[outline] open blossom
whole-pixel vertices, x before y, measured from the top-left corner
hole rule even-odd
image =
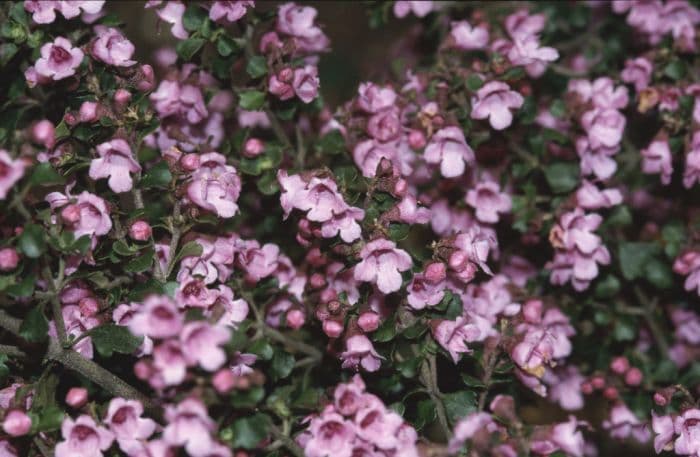
[[[397,95],[393,88],[386,86],[380,86],[370,82],[360,83],[358,90],[357,104],[360,108],[368,113],[376,113],[387,108],[394,106],[397,96]]]
[[[86,15],[95,16],[100,13],[106,0],[75,0],[71,1],[45,0],[25,0],[24,5],[25,10],[31,13],[33,21],[39,24],[48,24],[54,22],[57,12],[61,13],[66,19],[71,19],[83,13],[83,19],[87,21]]]
[[[580,158],[580,162],[581,172],[584,176],[593,175],[597,178],[603,180],[610,178],[617,171],[617,164],[613,157],[619,150],[619,146],[610,147],[600,146],[594,149],[590,147],[590,143],[587,137],[581,136],[576,141],[576,151]]]
[[[380,142],[387,142],[397,139],[401,132],[401,123],[399,110],[395,107],[390,107],[373,114],[369,119],[366,129],[368,134]]]
[[[360,252],[361,262],[354,266],[354,278],[359,281],[374,282],[382,293],[387,294],[394,292],[400,289],[402,284],[402,278],[400,272],[410,269],[412,265],[412,261],[410,256],[406,251],[396,248],[396,244],[392,241],[380,238],[366,244]]]
[[[658,416],[652,412],[652,429],[655,435],[654,440],[654,448],[657,454],[662,452],[664,450],[673,450],[673,438],[675,433],[673,417],[667,416]]]
[[[343,362],[343,368],[352,368],[357,370],[360,366],[365,370],[369,372],[377,371],[381,364],[382,357],[377,353],[369,339],[363,335],[355,335],[348,338],[345,343],[347,349],[340,355]]]
[[[74,75],[84,56],[83,51],[76,47],[73,47],[70,41],[63,37],[57,37],[54,41],[44,44],[40,50],[40,57],[33,67],[38,77],[56,81],[67,78]]]
[[[651,62],[647,59],[643,57],[637,57],[639,58],[629,59],[625,62],[625,67],[621,73],[621,78],[623,81],[634,85],[636,91],[638,92],[647,87],[649,84],[653,68]]]
[[[292,87],[297,97],[303,102],[308,104],[315,99],[318,94],[320,83],[317,67],[312,65],[306,65],[305,67],[295,69],[292,83]]]
[[[281,5],[278,12],[276,28],[278,32],[292,37],[295,43],[297,50],[301,52],[320,52],[326,50],[329,45],[329,40],[320,27],[314,24],[317,13],[315,8],[308,6],[299,6],[292,2]]]
[[[135,50],[134,46],[118,29],[109,27],[100,26],[96,26],[95,30],[97,37],[91,44],[90,52],[93,57],[107,64],[122,67],[126,67],[134,65],[137,61],[131,60]]]
[[[477,91],[476,97],[472,99],[472,108],[471,117],[474,119],[489,119],[491,127],[497,130],[502,130],[511,125],[513,116],[511,110],[519,109],[525,100],[520,93],[510,90],[508,84],[498,81],[491,81],[486,84]]]
[[[205,119],[209,114],[201,91],[197,86],[190,84],[181,84],[177,81],[163,80],[155,91],[149,96],[155,108],[162,117],[177,115],[181,116],[192,124],[198,123]]]
[[[605,189],[601,190],[594,184],[587,180],[583,180],[581,186],[576,193],[576,198],[578,206],[584,209],[593,210],[603,208],[608,208],[620,204],[623,199],[621,192],[617,189]]]
[[[651,435],[647,425],[642,422],[624,403],[619,403],[611,408],[609,419],[603,422],[603,428],[609,432],[612,437],[619,439],[625,439],[632,437],[640,443],[645,443],[650,439]]]
[[[215,0],[209,11],[209,17],[214,21],[224,20],[227,22],[236,22],[246,14],[248,8],[254,8],[254,1],[250,0]]]
[[[559,58],[559,52],[554,48],[541,46],[539,40],[536,36],[531,35],[523,38],[519,37],[514,38],[513,45],[509,50],[507,55],[512,64],[525,66],[527,71],[530,76],[535,77],[541,76],[546,69],[547,63],[555,61]]]
[[[167,23],[171,24],[171,33],[177,38],[182,40],[187,39],[189,35],[183,24],[183,17],[186,9],[186,5],[179,1],[172,1],[166,0],[164,5],[161,5],[163,0],[151,0],[146,3],[146,8],[155,7],[161,7],[156,10],[156,13],[161,20]]]
[[[518,38],[523,39],[529,36],[537,36],[544,28],[546,21],[545,14],[531,14],[525,9],[521,9],[509,15],[505,21],[505,27],[511,37],[515,39]]]
[[[492,327],[488,320],[477,314],[468,314],[460,317],[453,321],[446,320],[437,324],[433,331],[433,335],[435,339],[443,348],[449,352],[454,362],[457,363],[461,353],[470,353],[471,350],[466,343],[479,342],[483,341],[490,336],[495,336],[496,332]]]
[[[424,158],[427,163],[434,164],[440,164],[441,175],[448,178],[454,178],[463,174],[467,165],[471,165],[475,160],[473,151],[467,143],[462,130],[458,127],[450,126],[452,127],[446,127],[436,132],[431,138],[424,151]]]
[[[684,253],[675,260],[673,267],[674,272],[682,275],[686,275],[687,277],[684,284],[685,289],[689,291],[696,290],[699,296],[700,294],[700,252],[690,250]]]
[[[117,193],[126,192],[131,190],[133,183],[130,173],[136,173],[141,171],[141,167],[138,162],[134,159],[130,146],[124,139],[116,138],[108,142],[102,143],[95,148],[100,157],[92,160],[89,171],[89,175],[92,179],[96,180],[104,178],[109,178],[108,183],[110,188]]]
[[[12,159],[6,150],[0,148],[0,200],[4,200],[9,192],[19,180],[23,177],[25,168],[26,167],[25,162],[20,159]]]
[[[209,455],[216,443],[212,435],[215,429],[215,424],[208,414],[206,407],[198,398],[188,398],[175,405],[166,407],[165,416],[168,422],[163,432],[163,440],[173,446],[182,446],[193,457],[205,457]]]
[[[215,152],[200,155],[200,168],[193,172],[190,182],[187,187],[187,197],[194,203],[202,208],[213,212],[219,216],[225,218],[233,217],[238,211],[237,201],[241,191],[241,181],[234,167],[226,164],[225,156]]]
[[[683,177],[683,186],[690,189],[700,178],[700,131],[696,131],[693,135],[691,143],[690,150],[686,156],[686,164]]]
[[[667,140],[655,140],[646,148],[641,150],[642,160],[642,171],[647,174],[660,174],[662,184],[666,185],[670,184],[673,171],[671,151]]]
[[[61,216],[64,226],[72,230],[76,239],[82,236],[87,235],[94,237],[105,235],[112,229],[112,223],[109,214],[109,210],[105,200],[84,190],[82,193],[74,197],[69,194],[63,194],[59,192],[51,192],[46,196],[46,200],[50,205],[52,209],[62,208],[61,212]]]
[[[421,18],[430,13],[434,8],[434,2],[431,0],[399,0],[394,2],[393,13],[398,18],[406,17],[410,13],[412,13],[418,17]]]
[[[693,408],[685,411],[674,419],[674,430],[678,437],[675,441],[674,446],[675,452],[680,455],[696,455],[700,454],[700,424],[700,410]]]
[[[118,397],[110,401],[104,421],[114,435],[122,451],[129,453],[140,448],[139,440],[144,440],[148,438],[155,432],[157,425],[151,418],[142,418],[143,410],[143,405],[138,400],[128,400]]]
[[[355,162],[362,172],[363,177],[370,178],[376,176],[377,167],[383,159],[388,159],[395,167],[398,160],[396,156],[396,149],[390,144],[384,144],[373,139],[368,139],[357,144],[353,151],[353,157]]]
[[[581,121],[582,126],[586,130],[590,147],[594,149],[601,147],[611,148],[620,144],[626,124],[626,117],[614,108],[596,108],[583,114]]]
[[[89,415],[81,415],[76,420],[66,417],[63,421],[61,428],[63,440],[56,445],[55,452],[56,457],[73,457],[77,456],[86,457],[102,457],[104,452],[110,447],[114,439],[114,434],[98,424]]]
[[[450,36],[456,48],[463,50],[476,50],[483,49],[488,45],[489,37],[488,30],[482,26],[473,27],[466,21],[460,21],[451,23]]]
[[[506,193],[501,191],[497,182],[490,180],[484,180],[477,183],[475,188],[469,190],[466,196],[466,202],[475,209],[475,213],[478,220],[485,223],[497,223],[499,220],[499,213],[508,213],[511,209],[511,197]]]
[[[140,335],[158,339],[171,337],[179,334],[182,328],[183,322],[183,318],[174,302],[169,297],[165,296],[151,295],[145,299],[141,305],[137,307],[136,311],[128,324],[130,331],[136,335]]]
[[[197,364],[207,371],[214,371],[221,367],[226,360],[226,353],[219,347],[228,341],[230,337],[228,330],[222,326],[214,326],[202,321],[187,323],[183,328],[180,334],[180,339],[183,346],[183,352],[188,363],[193,365]]]
[[[81,337],[84,333],[100,324],[99,320],[93,316],[83,314],[79,306],[74,305],[62,306],[62,315],[65,327],[66,334],[73,337],[77,338]],[[90,337],[84,337],[74,346],[74,350],[90,360],[93,356],[93,352],[92,341]],[[49,335],[57,338],[57,330],[55,321],[49,322]]]

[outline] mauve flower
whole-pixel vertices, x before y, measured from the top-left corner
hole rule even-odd
[[[631,436],[640,443],[646,443],[650,438],[650,432],[645,423],[641,422],[627,406],[623,403],[619,403],[611,408],[609,419],[602,422],[603,427],[613,438],[622,439],[626,439]]]
[[[574,365],[555,370],[547,370],[542,380],[549,387],[548,392],[548,398],[550,401],[557,402],[561,408],[568,411],[579,410],[584,407],[584,399],[581,389],[581,385],[585,379]]]
[[[495,431],[497,427],[490,414],[482,412],[472,413],[458,421],[454,428],[454,432],[452,437],[449,442],[449,452],[457,454],[466,442],[479,432],[484,431],[488,433]]]
[[[61,428],[63,440],[55,446],[55,457],[102,457],[104,452],[110,447],[114,439],[114,435],[103,427],[97,425],[93,418],[87,415],[81,415],[75,420],[69,417],[64,418]]]
[[[124,326],[128,328],[130,323],[140,308],[140,304],[136,303],[127,304],[123,303],[116,307],[112,313],[112,320],[118,325]],[[153,349],[153,340],[147,336],[143,336],[143,341],[138,350],[136,351],[138,356],[150,354]]]
[[[431,0],[420,0],[416,1],[410,0],[398,0],[394,2],[393,10],[394,14],[397,18],[404,18],[410,13],[412,13],[418,17],[421,18],[430,13],[434,8],[434,2]]]
[[[252,8],[255,6],[255,2],[251,0],[216,0],[212,5],[209,11],[209,16],[211,20],[216,21],[224,20],[227,22],[236,22],[246,14],[248,8]]]
[[[0,456],[5,457],[18,457],[18,454],[15,448],[6,440],[0,440]]]
[[[684,172],[683,181],[684,187],[691,188],[700,178],[700,131],[696,131],[693,135],[690,150],[686,156],[686,164]]]
[[[90,49],[92,56],[106,64],[121,67],[126,67],[134,65],[137,61],[131,60],[135,50],[134,46],[118,29],[109,27],[99,26],[95,26],[95,32],[97,37],[92,43]]]
[[[361,262],[354,266],[354,278],[359,281],[374,282],[382,293],[387,294],[397,291],[401,288],[402,279],[400,272],[411,269],[412,261],[410,255],[404,250],[396,248],[396,244],[392,241],[380,238],[366,244],[360,252]]]
[[[435,164],[439,163],[442,176],[449,178],[461,176],[464,172],[467,164],[471,165],[476,160],[472,149],[466,142],[463,131],[458,127],[451,126],[438,130],[431,138],[423,153],[424,160],[428,163]]]
[[[429,208],[419,207],[416,199],[413,195],[407,194],[402,199],[396,206],[399,211],[399,218],[400,220],[409,224],[424,224],[430,221],[431,215]]]
[[[110,401],[104,421],[114,435],[118,443],[121,450],[128,453],[134,448],[139,449],[139,441],[148,439],[155,432],[157,425],[154,420],[147,418],[142,418],[143,411],[143,407],[140,401],[134,400],[128,400],[118,397]]]
[[[77,338],[81,336],[89,330],[100,325],[100,321],[93,316],[88,316],[83,314],[79,306],[73,305],[69,305],[62,308],[62,315],[67,335]],[[88,359],[93,359],[93,352],[92,341],[90,337],[84,337],[76,344],[73,349]],[[57,337],[57,332],[56,323],[52,320],[49,324],[49,336]]]
[[[407,287],[408,294],[407,299],[408,304],[412,309],[419,310],[429,306],[434,306],[441,302],[444,296],[445,283],[443,280],[439,281],[432,281],[428,279],[424,273],[416,273],[411,280]]]
[[[636,91],[639,92],[648,86],[653,68],[652,63],[647,59],[643,57],[638,57],[633,59],[629,59],[625,61],[625,67],[621,73],[621,78],[623,81],[634,85]]]
[[[246,301],[242,299],[233,299],[233,291],[228,287],[220,284],[219,289],[220,294],[216,302],[223,307],[223,314],[219,317],[218,324],[225,325],[235,328],[247,317],[249,311],[249,307]]]
[[[509,15],[505,21],[505,27],[511,37],[523,39],[529,36],[534,36],[539,34],[544,28],[546,19],[544,14],[530,14],[526,9],[521,9]]]
[[[207,457],[216,443],[211,435],[215,430],[216,425],[209,416],[205,405],[199,400],[195,398],[187,398],[175,406],[166,406],[165,417],[168,423],[163,433],[163,440],[173,446],[184,446],[185,450],[193,457]]]
[[[528,74],[532,77],[538,77],[542,75],[546,69],[547,63],[555,61],[559,58],[559,52],[554,48],[541,46],[539,40],[536,36],[530,35],[523,37],[515,37],[511,46],[507,54],[508,58],[513,65],[520,65],[524,66]]]
[[[212,306],[219,297],[218,291],[207,287],[206,283],[198,277],[184,276],[178,276],[179,286],[175,294],[175,298],[179,306],[185,308],[185,307],[206,309]]]
[[[7,196],[8,192],[12,189],[16,182],[20,180],[23,176],[26,165],[24,161],[20,159],[13,160],[5,149],[0,149],[0,200],[4,200]]]
[[[575,334],[575,330],[570,324],[569,318],[556,308],[547,309],[542,315],[541,307],[537,307],[534,316],[530,317],[529,321],[519,325],[516,330],[521,339],[511,350],[511,357],[518,366],[529,374],[541,378],[545,372],[544,365],[566,357],[571,353],[572,344],[569,338]],[[523,311],[525,316],[528,317],[528,313],[533,307],[526,304]]]
[[[667,140],[660,140],[655,140],[646,148],[641,150],[642,160],[642,171],[646,174],[660,174],[662,184],[666,185],[670,184],[673,171],[672,158],[670,148]]]
[[[688,276],[686,279],[684,284],[685,290],[690,291],[697,289],[697,292],[700,296],[700,253],[695,251],[687,251],[674,260],[673,271],[679,274]]]
[[[364,177],[371,178],[375,176],[377,168],[381,160],[385,158],[396,165],[396,148],[390,144],[383,144],[373,139],[369,139],[358,143],[353,150],[353,158],[356,164],[361,171]]]
[[[94,180],[108,178],[108,186],[116,193],[120,193],[132,190],[133,182],[130,173],[136,173],[141,171],[141,166],[134,158],[129,144],[123,139],[116,138],[101,144],[96,147],[99,157],[92,160],[89,171],[89,176]]]
[[[395,107],[391,107],[377,112],[370,117],[366,127],[366,130],[368,134],[377,140],[385,143],[397,139],[401,132],[401,123],[399,110]]]
[[[581,186],[576,193],[576,200],[579,207],[586,209],[593,210],[603,208],[609,208],[617,205],[621,203],[623,199],[621,192],[617,189],[605,189],[601,190],[594,184],[589,181],[584,179]]]
[[[41,47],[40,52],[41,57],[37,60],[34,66],[37,76],[57,81],[74,75],[77,69],[81,64],[84,54],[79,48],[73,47],[69,40],[63,37],[58,37],[52,42],[46,43]]]
[[[153,356],[152,369],[155,371],[146,379],[155,389],[161,389],[167,386],[173,386],[181,384],[185,378],[187,373],[187,363],[182,346],[178,340],[171,339],[165,341],[157,346],[153,351]]]
[[[241,191],[241,181],[234,167],[226,164],[226,158],[219,153],[211,152],[200,156],[201,163],[199,169],[192,173],[191,180],[187,187],[187,195],[189,200],[202,208],[213,212],[223,218],[233,217],[238,211],[237,201]]]
[[[180,339],[185,357],[189,364],[198,364],[204,369],[211,372],[215,371],[223,365],[226,360],[226,353],[219,347],[229,340],[230,336],[229,331],[223,326],[214,326],[202,321],[196,321],[185,324],[180,334]]]
[[[397,447],[398,441],[397,433],[403,424],[403,419],[394,411],[387,410],[383,403],[377,398],[373,396],[369,398],[369,401],[355,414],[355,429],[358,436],[368,442],[374,444],[377,448],[389,451]]]
[[[236,240],[237,258],[237,264],[246,272],[246,279],[252,282],[256,282],[273,274],[279,265],[280,250],[278,246],[272,243],[267,243],[261,247],[259,243],[255,240]]]
[[[165,80],[160,83],[157,90],[150,95],[150,98],[161,117],[165,117],[173,115],[179,115],[186,119],[190,124],[197,124],[209,116],[200,87],[190,84],[181,84],[176,81]]]
[[[477,183],[476,187],[469,190],[465,199],[466,203],[474,208],[476,217],[480,221],[486,223],[497,223],[499,220],[499,213],[508,213],[511,209],[511,197],[506,193],[501,191],[498,183],[492,180],[483,180]]]
[[[330,456],[339,457],[352,457],[353,453],[353,442],[355,439],[354,423],[345,420],[341,415],[333,412],[324,412],[319,416],[311,419],[308,430],[310,437],[303,446],[305,456],[310,457],[326,457]]]
[[[439,323],[433,330],[433,337],[445,350],[449,352],[454,362],[457,363],[462,353],[471,353],[471,350],[466,343],[479,342],[483,341],[490,336],[495,336],[497,333],[486,319],[476,314],[468,314],[459,317],[455,320],[446,320]]]
[[[137,309],[136,313],[128,323],[128,327],[132,333],[158,339],[167,338],[178,335],[181,331],[183,323],[183,318],[174,302],[168,296],[162,295],[149,295]]]
[[[24,0],[24,7],[27,12],[32,13],[32,18],[35,23],[42,24],[51,24],[56,18],[56,10],[59,2],[50,0]]]
[[[371,341],[363,334],[348,337],[345,343],[347,349],[340,355],[343,368],[352,368],[358,370],[360,366],[368,372],[373,372],[378,370],[381,364],[382,357],[377,353],[373,346]]]
[[[673,418],[667,415],[663,416],[658,416],[652,411],[652,428],[655,436],[654,439],[654,449],[657,454],[665,450],[671,451],[674,448],[672,443],[675,432]]]
[[[2,426],[4,432],[13,437],[17,437],[25,435],[30,431],[32,424],[32,420],[24,411],[16,410],[10,410],[5,417]]]
[[[360,108],[368,113],[376,113],[387,108],[393,107],[397,97],[396,93],[391,87],[387,86],[382,87],[370,82],[360,83],[358,90],[357,104]]]
[[[318,94],[320,83],[318,76],[318,70],[316,66],[310,65],[306,65],[305,67],[295,69],[292,84],[293,89],[297,97],[303,102],[308,104],[315,99]]]
[[[548,434],[547,438],[556,449],[563,451],[567,456],[580,457],[584,456],[584,440],[583,435],[578,428],[579,423],[574,416],[570,416],[569,421],[555,425]],[[535,449],[536,441],[530,445]]]
[[[471,118],[476,119],[489,119],[491,127],[497,130],[502,130],[511,125],[513,117],[510,109],[518,109],[522,106],[524,99],[520,93],[511,90],[507,83],[496,81],[491,81],[480,88],[472,99],[472,105]]]
[[[489,39],[489,34],[487,28],[483,26],[472,27],[467,21],[458,21],[451,24],[450,36],[456,48],[467,51],[483,49],[487,46]]]
[[[607,179],[613,175],[617,169],[617,162],[612,158],[619,150],[619,146],[615,146],[611,148],[601,146],[594,149],[590,148],[590,143],[587,137],[581,136],[576,141],[576,149],[581,161],[580,160],[581,173],[585,176],[592,175],[601,180]]]
[[[314,8],[309,6],[299,6],[292,2],[280,6],[278,12],[276,28],[278,32],[288,35],[294,38],[296,49],[303,52],[319,52],[325,50],[329,44],[329,39],[317,25],[313,24],[318,11]]]
[[[620,144],[626,124],[626,117],[616,109],[610,108],[595,108],[584,113],[581,119],[581,124],[588,134],[589,148],[596,149],[602,147],[612,148]]]
[[[186,9],[186,5],[179,1],[166,1],[164,6],[158,9],[156,13],[160,19],[172,25],[171,32],[176,38],[183,40],[188,38],[189,34],[185,29],[183,23],[183,16]],[[155,6],[160,6],[161,1],[156,1],[154,2],[147,2],[145,6],[147,8]]]

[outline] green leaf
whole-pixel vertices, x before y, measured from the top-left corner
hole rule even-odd
[[[265,93],[260,91],[252,90],[244,91],[239,93],[239,105],[242,109],[252,111],[256,111],[263,107],[265,100]]]
[[[32,273],[33,274],[26,274],[19,277],[20,282],[14,284],[7,287],[7,293],[16,298],[23,298],[30,297],[34,293],[36,282],[36,275]]]
[[[664,243],[664,252],[668,258],[673,259],[679,254],[682,246],[685,242],[686,237],[685,232],[685,228],[681,223],[673,222],[664,226],[661,232]]]
[[[114,324],[107,324],[91,329],[89,333],[93,344],[98,353],[104,357],[111,357],[114,352],[130,354],[136,351],[140,346],[142,339],[135,336],[129,331],[127,327]]]
[[[201,38],[192,37],[185,40],[179,42],[176,47],[176,51],[178,55],[181,59],[186,61],[191,60],[194,55],[199,51],[204,44],[205,40]]]
[[[436,417],[436,412],[437,410],[432,400],[428,399],[424,399],[417,402],[416,418],[414,422],[416,429],[420,430],[425,426],[435,421]]]
[[[9,14],[10,18],[11,18],[26,28],[29,24],[28,17],[23,4],[24,3],[18,2],[13,4],[10,8]]]
[[[388,233],[391,240],[397,242],[403,240],[407,238],[410,230],[410,225],[403,223],[390,223],[388,229]]]
[[[320,138],[316,144],[317,150],[322,154],[327,154],[331,155],[344,153],[346,150],[344,137],[339,130],[333,130]]]
[[[0,354],[0,381],[4,381],[5,378],[9,375],[10,371],[10,370],[6,363],[9,359],[9,357],[8,356],[4,354]]]
[[[20,336],[30,342],[41,342],[47,339],[49,329],[48,322],[44,314],[43,306],[38,305],[27,312],[25,317],[20,326]]]
[[[154,254],[154,250],[150,247],[145,253],[129,262],[124,266],[124,270],[134,273],[139,273],[143,272],[147,270],[151,267],[153,260]]]
[[[18,240],[18,247],[23,254],[30,258],[38,258],[45,252],[46,248],[45,232],[43,227],[31,223],[25,225],[23,231]]]
[[[187,9],[183,15],[182,19],[182,23],[185,29],[191,32],[199,30],[207,19],[206,11],[198,5],[190,5]]]
[[[686,69],[685,65],[681,59],[675,59],[669,63],[664,69],[664,74],[675,81],[682,79],[685,75]]]
[[[293,355],[281,350],[276,350],[271,361],[271,372],[273,381],[286,378],[292,372],[295,363],[295,359]]]
[[[597,282],[595,289],[595,294],[596,298],[605,299],[611,298],[617,294],[620,289],[620,281],[613,275],[607,275],[602,279]]]
[[[229,36],[224,34],[220,36],[216,43],[217,51],[222,57],[227,57],[239,49],[239,48],[235,41],[230,38]]]
[[[248,352],[252,353],[256,355],[263,360],[270,360],[274,354],[274,349],[266,340],[260,339],[252,343],[252,345],[248,348]]]
[[[41,432],[49,432],[60,429],[63,419],[65,414],[61,408],[55,405],[35,409],[33,407],[29,414],[32,422],[31,433],[33,434]]]
[[[192,256],[193,257],[200,257],[203,251],[203,247],[195,241],[190,241],[183,246],[180,250],[173,263],[175,263],[183,258]]]
[[[112,246],[112,250],[117,254],[121,256],[129,257],[139,252],[139,247],[135,245],[131,246],[124,240],[117,240]]]
[[[231,403],[234,408],[251,408],[256,406],[265,396],[265,389],[261,386],[256,386],[243,391],[236,391],[231,397]]]
[[[633,341],[636,337],[636,326],[632,319],[625,317],[621,317],[617,319],[614,327],[613,336],[615,340],[620,341]]]
[[[627,242],[620,244],[618,251],[618,257],[623,277],[627,280],[632,280],[641,277],[644,273],[645,264],[658,252],[659,246],[655,244],[642,242]]]
[[[547,166],[544,171],[547,182],[554,193],[566,193],[571,191],[577,187],[579,183],[579,168],[577,164],[565,162],[559,162]]]
[[[273,170],[268,170],[256,181],[256,185],[258,189],[262,194],[267,195],[273,195],[279,192],[279,185],[276,176],[276,172]]]
[[[466,390],[442,395],[442,400],[445,407],[448,419],[453,425],[455,423],[460,419],[477,410],[476,399],[475,392]]]
[[[232,425],[234,439],[233,446],[237,448],[254,449],[268,436],[268,429],[270,422],[268,415],[257,413],[254,415],[237,419]]]
[[[17,53],[19,49],[15,44],[10,42],[0,44],[0,66],[5,66]]]
[[[483,85],[483,81],[481,77],[476,74],[472,73],[467,78],[465,82],[466,86],[470,91],[475,92],[479,90]]]
[[[560,99],[555,99],[552,103],[549,110],[552,115],[557,118],[561,119],[565,117],[567,113],[566,105],[564,101]]]
[[[172,175],[167,163],[165,161],[161,161],[149,169],[147,173],[142,178],[140,182],[141,186],[146,188],[153,187],[168,187],[172,179]]]
[[[386,342],[392,340],[396,336],[397,330],[397,325],[395,320],[395,316],[391,316],[379,326],[379,327],[372,335],[372,340],[379,343]]]
[[[268,71],[266,58],[263,56],[252,56],[248,61],[246,68],[247,73],[254,79],[260,78],[265,75]]]
[[[660,289],[667,289],[673,286],[673,274],[668,263],[663,262],[656,258],[652,258],[648,262],[644,264],[644,275],[647,280],[656,287]]]

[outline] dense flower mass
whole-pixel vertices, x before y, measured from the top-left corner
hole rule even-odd
[[[618,454],[700,456],[700,214],[697,195],[700,178],[700,12],[695,1],[448,2],[414,1],[322,3],[154,0],[135,2],[27,0],[1,3],[0,103],[0,456],[111,457],[288,457],[604,456]],[[155,25],[139,30],[134,14]]]

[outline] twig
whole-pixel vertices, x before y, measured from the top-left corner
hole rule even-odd
[[[24,358],[28,355],[16,346],[8,345],[0,345],[0,354],[9,355],[7,356],[16,357],[20,357]]]
[[[437,379],[437,373],[435,355],[431,353],[421,365],[421,369],[420,377],[421,381],[426,388],[428,394],[435,405],[438,421],[443,431],[445,439],[448,441],[451,435],[451,430],[447,418],[446,410],[441,398],[441,393],[438,386]],[[417,349],[413,347],[413,351],[417,355]]]
[[[288,436],[281,431],[276,425],[270,424],[269,428],[272,434],[278,441],[282,442],[287,449],[296,457],[304,457],[304,452],[302,448]]]
[[[176,257],[176,253],[181,234],[181,229],[179,225],[179,220],[181,217],[180,206],[180,202],[176,201],[173,208],[171,235],[172,235],[169,247],[169,259],[164,278],[165,281],[170,275],[174,266]],[[157,257],[154,261],[158,262]]]
[[[14,335],[21,338],[20,331],[21,323],[21,319],[16,318],[8,314],[3,310],[0,309],[0,328],[2,328]]]
[[[293,146],[289,138],[284,130],[282,126],[269,108],[265,108],[264,110],[269,121],[272,129],[279,141],[283,143],[286,149],[293,150]]]
[[[33,440],[34,443],[39,451],[43,457],[52,457],[54,456],[54,452],[47,446],[39,436],[35,436]]]
[[[635,286],[634,289],[635,294],[643,306],[644,313],[642,315],[651,332],[654,339],[657,344],[662,355],[664,356],[668,355],[669,347],[662,330],[659,326],[657,321],[655,320],[654,313],[656,305],[656,299],[651,300],[644,294],[639,286]]]
[[[489,358],[484,369],[484,374],[482,377],[482,382],[485,386],[483,392],[480,394],[478,402],[478,410],[482,412],[485,406],[486,399],[490,385],[491,378],[497,362],[498,361],[498,357],[495,350],[490,352],[488,356]]]

